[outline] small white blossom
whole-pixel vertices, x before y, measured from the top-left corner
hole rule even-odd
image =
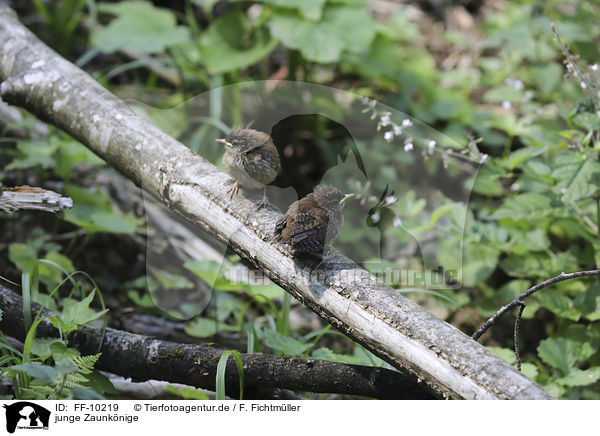
[[[570,71],[574,68],[573,67],[571,63],[567,63],[566,66],[567,70]]]
[[[380,215],[377,213],[375,213],[371,215],[371,218],[374,223],[378,223],[380,220]]]
[[[480,161],[481,163],[485,163],[489,158],[489,155],[487,154],[482,154],[480,157]]]
[[[517,183],[513,183],[511,186],[511,190],[516,191],[518,191],[520,189],[520,185]]]
[[[598,64],[594,64],[590,66],[591,70],[594,71],[598,71],[599,69],[599,68]]]
[[[587,88],[587,84],[583,81],[580,82],[580,86],[582,89],[586,89]]]
[[[510,101],[505,101],[507,100],[503,101],[502,106],[503,108],[507,110],[511,108],[511,106],[512,106]]]
[[[512,78],[506,78],[504,82],[505,84],[505,85],[509,86],[513,86],[513,82]]]
[[[399,217],[395,217],[395,218],[393,222],[393,226],[396,227],[400,227],[402,225],[402,221]]]
[[[399,126],[395,124],[394,123],[393,130],[394,134],[397,136],[403,135],[402,134],[402,128]]]
[[[524,94],[523,100],[526,102],[530,101],[533,96],[533,93],[530,91],[526,91]]]
[[[387,114],[385,114],[381,116],[380,121],[380,125],[385,127],[389,125],[391,121],[390,116]]]
[[[517,90],[522,90],[524,87],[524,85],[522,81],[520,80],[516,80],[513,85],[513,87]]]
[[[428,148],[428,152],[431,154],[432,154],[434,150],[436,145],[436,141],[434,140],[427,140],[425,141]]]
[[[394,133],[391,131],[386,131],[384,134],[384,138],[387,142],[391,142],[392,141],[394,137]]]
[[[384,199],[385,205],[386,206],[388,206],[396,202],[397,200],[397,198],[395,196],[391,195],[389,196],[388,196]]]
[[[404,145],[404,149],[405,151],[409,151],[413,150],[414,147],[412,143],[410,142],[409,142]]]
[[[411,127],[413,124],[411,120],[409,119],[404,119],[402,122],[402,127],[404,128]]]

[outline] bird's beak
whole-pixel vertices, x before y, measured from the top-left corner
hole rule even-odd
[[[231,143],[226,141],[225,139],[216,139],[216,142],[218,142],[223,144],[228,147],[232,148],[233,147]]]
[[[354,196],[356,194],[351,193],[350,194],[346,194],[344,197],[344,198],[341,199],[339,203],[341,205],[348,199]]]

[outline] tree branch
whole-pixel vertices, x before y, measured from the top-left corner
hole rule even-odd
[[[230,178],[211,164],[136,114],[120,100],[108,92],[84,72],[56,54],[20,23],[12,10],[0,4],[0,62],[0,95],[9,103],[24,107],[42,119],[49,121],[79,140],[111,165],[170,208],[231,246],[237,253],[266,273],[270,278],[332,325],[397,368],[405,368],[442,396],[453,398],[488,399],[498,398],[519,399],[550,399],[550,394],[454,327],[440,320],[394,290],[378,282],[376,278],[339,253],[334,253],[322,264],[318,274],[314,274],[309,265],[295,261],[285,247],[273,240],[273,229],[281,214],[264,208],[257,212],[255,204],[242,196],[229,201],[226,191]]]
[[[517,306],[522,306],[521,312],[524,307],[523,300],[539,290],[555,283],[579,277],[595,275],[600,275],[600,269],[590,270],[571,273],[562,273],[558,276],[552,278],[538,284],[530,288],[502,307],[491,317],[481,325],[482,326],[473,333],[472,338],[477,341],[489,328],[493,326],[496,322],[503,314]]]
[[[23,186],[8,188],[0,188],[0,211],[11,213],[21,210],[35,210],[53,213],[57,213],[64,209],[72,207],[73,203],[71,198],[62,196],[56,192],[36,187],[32,187],[25,185]]]
[[[101,345],[102,332],[100,328],[83,326],[69,335],[69,345],[77,349],[83,354],[96,354],[100,349],[102,355],[96,366],[102,370],[140,380],[154,379],[190,385],[214,391],[217,365],[219,358],[226,350],[216,348],[210,344],[182,344],[160,340],[109,328]],[[243,353],[245,389],[250,392],[276,388],[323,393],[339,393],[386,399],[433,399],[432,395],[424,384],[418,382],[408,375],[386,369],[318,360],[305,360],[297,358],[284,358],[257,353]],[[25,337],[21,297],[0,285],[0,308],[4,313],[0,325],[1,331],[22,341]],[[226,374],[226,392],[234,399],[239,393],[239,383],[237,370],[234,361],[229,359]],[[58,331],[45,319],[37,328],[37,337],[58,337]],[[41,307],[35,303],[33,317]],[[52,316],[52,312],[44,311],[42,317]]]

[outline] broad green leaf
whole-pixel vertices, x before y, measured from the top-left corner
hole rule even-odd
[[[330,63],[339,61],[344,50],[353,53],[359,53],[367,50],[375,36],[375,26],[374,21],[365,7],[329,6],[325,10],[321,21],[315,22],[307,21],[296,15],[286,14],[278,14],[269,21],[269,25],[272,36],[281,41],[288,47],[300,50],[304,57],[308,60],[320,63]]]
[[[569,202],[587,198],[597,192],[598,188],[597,184],[593,181],[596,174],[600,174],[600,164],[590,156],[582,153],[569,152],[557,155],[552,164],[553,168],[552,177],[556,179],[555,192],[562,196],[563,201]]]
[[[321,17],[324,4],[325,4],[326,0],[304,0],[300,1],[296,0],[262,0],[263,3],[281,7],[292,8],[297,9],[303,17],[317,22]]]
[[[344,47],[344,39],[334,31],[328,24],[320,22],[316,23],[305,21],[296,16],[291,16],[279,15],[272,18],[269,22],[270,30],[272,37],[279,40],[289,48],[300,50],[303,55],[307,60],[319,63],[331,63],[339,61]]]
[[[73,399],[78,400],[106,400],[106,398],[98,393],[91,389],[80,387],[74,387],[70,389],[73,395]]]
[[[288,356],[295,356],[300,355],[310,349],[313,345],[302,343],[292,338],[280,334],[273,330],[266,330],[264,333],[264,344],[273,349],[281,352]]]
[[[596,284],[591,286],[584,292],[578,295],[574,300],[574,304],[581,312],[583,317],[591,321],[596,321],[600,320],[600,285]]]
[[[199,390],[188,388],[179,388],[168,384],[167,389],[168,393],[174,395],[179,396],[184,399],[191,400],[210,400],[207,394]]]
[[[150,268],[152,275],[157,281],[163,289],[194,289],[194,283],[181,274],[172,273],[168,271],[155,268]]]
[[[90,203],[77,203],[70,209],[64,212],[64,218],[65,220],[83,228],[90,233],[101,232],[130,234],[134,232],[138,224],[135,219],[126,215],[118,215],[113,212],[100,209],[96,206]]]
[[[42,364],[38,362],[28,362],[22,364],[10,366],[11,367],[6,368],[11,371],[17,371],[22,372],[28,375],[33,378],[37,379],[47,384],[53,384],[55,378],[58,374],[56,370],[52,367]]]
[[[556,380],[557,383],[562,385],[569,386],[586,386],[597,382],[600,378],[600,367],[595,367],[586,370],[574,369],[565,377]]]
[[[507,348],[505,348],[494,346],[487,346],[486,348],[496,355],[501,358],[508,363],[512,365],[516,363],[516,358],[515,351]]]
[[[31,353],[36,356],[44,359],[48,357],[52,354],[51,349],[51,345],[57,342],[61,342],[60,338],[34,338],[31,345]]]
[[[277,45],[277,40],[271,38],[266,28],[260,28],[254,32],[251,38],[244,34],[245,17],[239,10],[233,10],[216,20],[202,36],[200,49],[202,62],[204,63],[211,74],[218,74],[247,67],[256,63],[268,55]],[[250,41],[242,44],[246,40]]]
[[[17,149],[22,156],[14,159],[9,164],[4,167],[5,170],[18,170],[39,167],[47,169],[55,166],[56,162],[53,155],[57,148],[57,144],[38,142],[19,142],[17,145]]]
[[[506,159],[504,163],[509,170],[513,170],[514,168],[519,167],[523,163],[529,159],[544,153],[547,151],[547,147],[540,148],[536,147],[526,147],[515,151],[510,154]]]
[[[225,332],[230,332],[237,331],[237,328],[229,325],[222,322],[218,322],[213,319],[203,318],[196,318],[190,323],[185,324],[184,328],[185,332],[191,336],[195,337],[204,338],[214,336],[218,331]]]
[[[33,245],[29,244],[17,243],[13,243],[9,245],[9,258],[21,271],[26,272],[31,272],[33,269],[37,261],[37,251]]]
[[[359,365],[364,364],[364,360],[361,357],[336,353],[328,348],[320,348],[315,350],[311,353],[311,357],[314,359],[324,360],[343,363],[350,364],[354,364]]]
[[[534,80],[538,88],[541,92],[545,96],[551,93],[560,84],[563,79],[563,70],[559,64],[553,62],[538,66],[532,66],[531,71]]]
[[[574,354],[574,350],[571,341],[563,338],[549,338],[540,342],[540,344],[537,349],[539,357],[547,364],[555,368],[559,369],[562,373],[566,375],[570,373],[576,361]]]
[[[548,310],[561,317],[569,319],[577,322],[582,314],[575,308],[572,300],[564,294],[552,289],[547,289],[539,291],[534,295],[540,306]]]
[[[107,309],[97,312],[89,307],[95,295],[95,291],[91,291],[90,294],[80,301],[69,298],[62,299],[63,307],[61,315],[62,321],[66,324],[84,325],[93,321],[104,315],[109,310]]]
[[[189,41],[189,30],[184,26],[177,26],[175,15],[170,10],[154,7],[150,2],[142,1],[124,1],[115,4],[103,3],[98,5],[98,11],[112,14],[117,16],[106,27],[93,29],[91,35],[92,46],[104,52],[108,53],[124,49],[128,49],[141,53],[159,53],[165,50],[169,46]]]
[[[551,206],[551,199],[546,195],[532,192],[522,194],[506,199],[500,207],[491,217],[495,219],[505,218],[511,218],[515,220],[522,219],[530,219],[534,221],[547,214],[548,210]]]

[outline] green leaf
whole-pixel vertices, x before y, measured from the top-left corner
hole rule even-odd
[[[240,400],[243,399],[244,375],[244,368],[240,353],[236,350],[231,350],[223,353],[218,361],[216,375],[216,400],[225,400],[225,376],[226,366],[229,356],[233,356],[235,360],[238,372],[240,385],[239,389],[240,393]]]
[[[595,367],[586,370],[574,369],[565,377],[556,380],[557,383],[562,385],[569,386],[586,386],[594,383],[600,379],[600,367]]]
[[[303,17],[313,21],[317,21],[321,19],[323,7],[326,1],[327,0],[304,0],[300,1],[296,0],[262,0],[263,3],[281,7],[292,8],[297,9]]]
[[[600,320],[600,285],[596,284],[591,286],[585,291],[577,296],[574,301],[574,305],[581,311],[583,317],[591,321],[596,321]]]
[[[40,167],[46,169],[53,167],[56,163],[52,155],[56,150],[58,144],[50,144],[42,142],[19,142],[17,145],[17,150],[22,157],[16,158],[3,168],[6,170],[16,170]]]
[[[106,400],[106,398],[93,390],[88,388],[78,387],[71,388],[71,392],[73,395],[73,399],[78,400]]]
[[[104,52],[108,53],[124,49],[128,49],[140,53],[160,53],[170,46],[189,41],[189,30],[184,26],[177,26],[175,16],[170,10],[154,7],[150,2],[142,1],[125,1],[114,4],[104,3],[98,4],[98,11],[117,15],[105,28],[96,28],[92,30],[91,37],[92,46]]]
[[[575,308],[572,300],[565,295],[555,290],[549,289],[542,290],[534,295],[540,306],[548,310],[561,317],[569,319],[577,322],[582,314]]]
[[[364,360],[361,357],[341,354],[334,352],[328,348],[320,348],[312,351],[311,357],[314,359],[324,360],[349,364],[355,364],[359,365],[364,364]]]
[[[195,337],[204,338],[214,336],[218,331],[225,332],[230,332],[237,331],[237,328],[229,325],[222,322],[218,322],[213,319],[203,318],[195,318],[191,323],[185,324],[184,328],[185,332],[191,336]]]
[[[576,361],[574,354],[574,350],[571,341],[563,338],[549,338],[540,342],[540,344],[537,349],[539,357],[547,364],[555,368],[559,369],[562,373],[566,375],[570,373]]]
[[[207,394],[199,390],[188,388],[178,388],[171,385],[167,385],[167,390],[170,394],[174,395],[179,396],[184,399],[191,400],[210,400]]]
[[[272,36],[281,41],[288,47],[300,50],[304,57],[308,60],[320,63],[330,63],[339,61],[344,50],[353,53],[363,52],[368,49],[375,36],[375,26],[374,21],[365,7],[330,6],[325,9],[322,20],[318,22],[305,21],[297,15],[287,14],[278,14],[269,21],[269,25]]]
[[[28,375],[33,378],[37,379],[46,384],[54,384],[54,380],[58,375],[57,371],[52,367],[42,364],[38,362],[28,362],[22,364],[10,366],[11,367],[6,368],[11,371],[15,371],[22,372]]]
[[[600,174],[600,165],[591,157],[583,153],[579,153],[571,152],[558,154],[552,163],[553,168],[552,177],[556,179],[555,192],[562,195],[563,201],[575,201],[592,196],[598,189],[597,185],[594,181],[595,174]]]
[[[268,55],[277,45],[277,40],[271,38],[266,28],[259,28],[253,33],[251,38],[243,32],[247,18],[238,10],[232,10],[216,20],[202,36],[200,49],[202,62],[204,63],[211,74],[218,74],[247,67],[254,64]]]
[[[563,81],[563,70],[558,63],[548,63],[541,66],[532,66],[531,71],[534,80],[538,88],[545,97],[557,88],[556,87]]]
[[[490,217],[494,219],[507,218],[511,218],[515,220],[522,219],[530,219],[534,221],[547,214],[551,204],[551,200],[547,195],[531,192],[522,194],[506,199],[500,207]]]
[[[544,153],[547,151],[547,147],[526,147],[515,151],[511,153],[505,160],[504,165],[510,170],[514,169],[529,159]]]
[[[66,324],[84,325],[93,321],[104,315],[109,310],[107,309],[97,312],[90,308],[90,305],[95,295],[95,290],[82,300],[78,301],[70,298],[66,298],[62,300],[63,308],[61,315],[62,321]]]
[[[301,355],[313,346],[310,344],[304,344],[292,338],[280,334],[273,330],[266,330],[264,333],[264,344],[273,349],[281,352],[288,356],[294,356]]]
[[[118,215],[114,212],[103,210],[92,204],[88,203],[79,204],[75,203],[73,207],[64,213],[64,219],[82,228],[91,233],[100,232],[114,233],[131,234],[135,231],[137,224],[136,220],[132,217],[124,215]]]

